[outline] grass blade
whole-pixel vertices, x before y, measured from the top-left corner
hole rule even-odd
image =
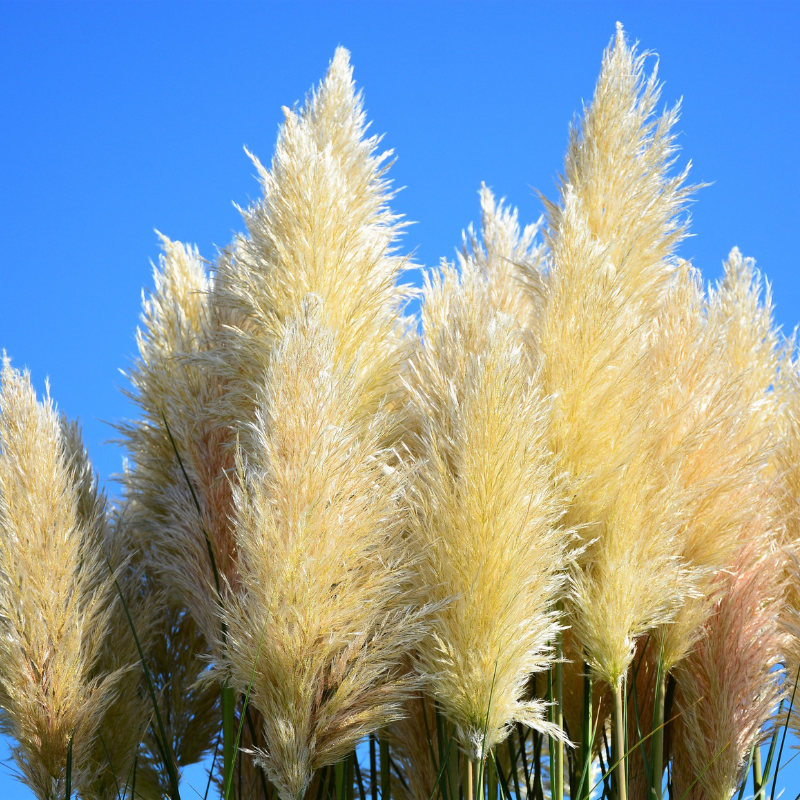
[[[489,717],[496,677],[497,667],[499,656],[496,660],[494,669],[493,676],[487,708],[481,750],[481,762],[479,766],[477,785],[476,790],[479,797],[482,797],[482,791],[484,772],[484,765],[486,757],[485,748],[486,738],[488,731]]]
[[[210,787],[212,781],[213,771],[215,764],[219,748],[219,736],[216,743],[213,756],[211,765],[209,771],[206,789],[204,793],[203,800],[207,800]]]
[[[102,734],[98,734],[99,738],[105,754],[107,760],[111,769],[112,773],[115,783],[117,796],[118,800],[121,797],[119,783],[113,764],[111,757],[106,745],[104,738]]]
[[[709,763],[708,763],[684,792],[680,799],[681,800],[685,800],[691,790],[710,767],[722,754],[730,744],[730,741],[720,749],[720,750]]]

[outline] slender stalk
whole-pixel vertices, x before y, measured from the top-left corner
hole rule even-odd
[[[519,744],[519,752],[522,763],[525,781],[526,795],[531,791],[531,783],[528,763],[526,751],[526,741],[528,729],[524,727],[518,722],[516,727]],[[535,746],[537,733],[531,732],[532,738]],[[537,769],[536,764],[534,764],[534,769]],[[534,797],[536,795],[534,785]]]
[[[450,790],[449,800],[459,800],[460,788],[459,757],[459,753],[458,748],[449,745],[449,751],[447,755],[448,762],[448,766],[449,792]],[[454,731],[449,731],[450,741],[454,735]],[[449,730],[446,726],[444,730]]]
[[[517,756],[514,749],[513,738],[513,734],[507,738],[507,745],[509,752],[509,757],[511,768],[511,776],[513,781],[515,794],[517,800],[520,800],[521,796],[519,780],[519,772],[517,766]]]
[[[235,720],[234,716],[235,708],[235,699],[233,687],[223,685],[221,689],[221,704],[223,735],[223,770],[225,785],[230,782],[234,767],[235,754],[234,733]]]
[[[763,784],[763,775],[761,751],[760,745],[756,744],[753,755],[753,776],[754,796],[758,795]]]
[[[544,790],[542,776],[541,751],[542,751],[542,735],[534,731],[532,735],[534,762],[534,796],[539,800],[543,800],[544,796]]]
[[[71,800],[72,794],[72,772],[73,750],[73,736],[70,735],[67,752],[66,765],[65,797],[65,800]]]
[[[552,666],[548,669],[547,688],[548,718],[549,722],[555,723],[556,716],[554,700],[554,687],[555,683],[554,676],[554,667]],[[548,745],[550,782],[551,798],[555,800],[555,786],[556,782],[555,757],[555,742],[553,738],[548,736]]]
[[[652,777],[651,792],[652,800],[661,800],[662,795],[663,769],[664,732],[666,683],[666,675],[662,674],[659,666],[659,674],[655,688],[655,701],[653,723],[653,730],[651,751],[652,755]]]
[[[465,800],[475,800],[473,782],[473,761],[470,759],[466,759],[466,777]]]
[[[358,753],[354,751],[352,758],[352,762],[355,772],[355,779],[359,792],[359,800],[366,800],[366,796],[363,779],[357,754]]]
[[[624,684],[621,678],[614,690],[613,738],[612,743],[612,764],[616,764],[614,771],[616,779],[616,800],[627,800],[625,745],[625,727],[623,706],[624,700]]]
[[[390,800],[391,783],[391,779],[389,757],[389,744],[384,735],[381,735],[379,739],[380,772],[381,774],[381,800]]]
[[[561,730],[564,726],[563,713],[563,672],[562,655],[563,645],[562,632],[559,631],[556,641],[556,661],[554,667],[554,695],[553,700],[554,722]],[[563,800],[564,792],[564,746],[563,741],[557,739],[554,743],[554,763],[551,778],[552,796],[553,800]]]
[[[583,698],[583,710],[581,752],[581,784],[578,788],[588,800],[590,791],[583,792],[583,788],[590,786],[592,747],[592,676],[590,666],[584,661]]]
[[[497,800],[498,796],[498,777],[497,766],[494,757],[494,751],[490,751],[487,757],[488,758],[486,779],[487,787],[487,800]]]

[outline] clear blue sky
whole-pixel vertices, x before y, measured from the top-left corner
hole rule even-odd
[[[482,180],[519,207],[522,222],[534,221],[542,210],[533,188],[553,197],[572,115],[590,98],[603,51],[620,19],[633,39],[660,55],[667,103],[683,97],[682,160],[693,159],[695,180],[709,182],[692,209],[694,235],[681,251],[714,280],[733,244],[755,258],[773,283],[778,320],[789,331],[800,321],[800,277],[797,241],[800,223],[800,2],[669,2],[318,2],[0,2],[0,342],[18,367],[29,367],[40,390],[47,375],[61,409],[82,419],[92,457],[104,480],[121,469],[122,450],[103,442],[114,435],[107,423],[134,413],[118,389],[126,383],[118,371],[131,363],[142,288],[151,285],[151,262],[159,255],[154,227],[175,239],[196,243],[209,259],[243,225],[232,203],[245,204],[259,193],[243,144],[269,162],[283,105],[293,105],[322,77],[337,44],[349,47],[373,128],[399,157],[391,173],[401,191],[393,206],[412,221],[404,245],[425,266],[453,256],[463,228],[478,217],[477,190]],[[0,770],[0,798],[17,797],[13,782]],[[800,772],[794,771],[790,788],[800,792]]]

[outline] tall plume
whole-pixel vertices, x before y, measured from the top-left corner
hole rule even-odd
[[[297,311],[303,297],[312,291],[321,297],[327,325],[335,334],[336,357],[346,369],[357,359],[370,362],[373,369],[360,371],[358,394],[364,411],[374,410],[397,390],[397,377],[405,352],[400,308],[410,294],[396,285],[405,261],[394,253],[396,240],[402,226],[387,205],[392,196],[386,174],[390,152],[378,153],[379,136],[366,137],[367,124],[361,96],[355,89],[348,51],[338,47],[324,80],[298,113],[287,109],[270,170],[253,157],[262,184],[263,198],[243,213],[249,235],[237,238],[228,257],[220,263],[214,301],[235,320],[225,343],[217,353],[220,367],[230,378],[230,388],[221,412],[230,425],[238,426],[252,422],[254,387],[260,385],[273,349],[282,338],[287,322]]]
[[[687,171],[670,177],[676,147],[671,129],[677,119],[677,108],[655,117],[659,91],[655,72],[645,78],[644,56],[635,54],[619,26],[615,42],[606,52],[592,103],[571,135],[559,205],[547,204],[550,260],[539,336],[544,394],[554,396],[551,435],[559,469],[565,472],[564,494],[572,500],[567,520],[579,529],[584,546],[575,579],[573,621],[577,638],[598,675],[617,685],[633,657],[636,637],[671,616],[666,599],[676,554],[674,536],[680,524],[680,502],[673,486],[666,487],[654,478],[659,432],[643,425],[644,412],[654,397],[642,366],[647,327],[659,309],[677,265],[672,251],[686,232],[680,216],[691,191],[683,185]]]
[[[666,670],[686,655],[702,632],[701,624],[713,598],[710,587],[715,571],[727,565],[742,542],[742,532],[764,513],[764,498],[775,493],[774,463],[776,399],[772,388],[778,376],[778,336],[773,324],[769,289],[762,304],[762,282],[751,258],[745,260],[735,248],[725,263],[725,277],[704,302],[698,278],[687,269],[685,285],[677,287],[665,305],[653,346],[654,377],[664,388],[653,415],[670,431],[664,441],[663,457],[666,463],[673,462],[681,483],[685,487],[686,521],[679,537],[685,578],[695,583],[695,595],[676,609],[676,619],[664,631],[663,653]]]
[[[307,787],[314,769],[340,760],[365,736],[397,718],[414,685],[404,667],[406,656],[422,634],[409,574],[413,560],[403,533],[403,469],[391,465],[397,457],[382,447],[394,424],[386,409],[364,417],[359,390],[372,363],[358,360],[344,365],[337,357],[336,335],[325,325],[326,313],[318,297],[307,296],[270,359],[254,425],[249,432],[234,498],[234,519],[240,562],[240,589],[225,607],[231,680],[243,694],[252,680],[252,702],[263,717],[266,746],[256,754],[284,800],[296,800]]]
[[[93,491],[91,476],[75,458],[75,430],[63,425],[49,396],[38,403],[28,375],[15,371],[4,357],[0,393],[0,640],[0,678],[3,732],[17,740],[12,750],[17,766],[29,786],[41,800],[53,800],[64,795],[66,762],[71,745],[73,785],[89,790],[95,776],[96,763],[91,759],[97,730],[115,697],[115,685],[120,673],[94,675],[108,627],[113,598],[113,585],[99,547],[105,520],[104,498]]]
[[[430,603],[447,603],[432,619],[432,633],[417,649],[418,668],[430,692],[455,726],[463,749],[472,760],[505,738],[508,726],[516,722],[549,731],[541,703],[525,699],[529,674],[547,668],[554,654],[547,643],[554,641],[558,628],[552,608],[563,581],[564,532],[560,530],[547,432],[548,404],[530,378],[531,368],[519,328],[509,316],[493,311],[490,286],[482,272],[466,263],[460,280],[455,268],[444,264],[441,275],[427,281],[422,315],[424,342],[412,358],[409,388],[417,441],[411,447],[421,458],[413,477],[412,514],[408,532],[419,555],[418,587]]]
[[[155,292],[143,301],[143,328],[138,332],[139,356],[130,374],[134,390],[131,395],[143,413],[140,420],[121,426],[134,463],[124,478],[129,499],[128,524],[148,562],[148,571],[177,609],[187,608],[207,641],[215,640],[219,633],[217,584],[236,586],[236,550],[229,519],[231,505],[229,472],[233,469],[233,435],[216,420],[215,409],[226,388],[211,361],[201,362],[201,355],[211,347],[222,323],[208,299],[213,286],[206,274],[197,251],[162,237],[164,252],[155,275]]]

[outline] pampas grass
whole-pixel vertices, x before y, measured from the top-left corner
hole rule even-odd
[[[295,800],[307,789],[313,770],[340,760],[365,736],[397,718],[416,681],[403,670],[404,658],[422,635],[410,579],[411,554],[403,537],[402,468],[390,464],[395,458],[381,446],[392,423],[385,410],[364,421],[360,409],[358,365],[345,366],[336,360],[335,336],[324,324],[324,309],[318,297],[308,296],[274,354],[266,378],[255,425],[249,433],[248,457],[239,464],[240,481],[234,496],[235,526],[240,554],[241,590],[222,612],[229,634],[227,670],[240,692],[246,693],[252,680],[252,701],[263,717],[266,747],[256,754],[284,800]]]
[[[414,475],[410,532],[415,550],[421,554],[416,579],[420,590],[431,603],[448,603],[434,617],[431,636],[417,650],[418,668],[432,693],[456,728],[460,744],[473,761],[504,739],[510,726],[517,722],[549,731],[540,703],[524,699],[528,677],[551,663],[557,630],[554,606],[565,578],[563,552],[567,534],[561,530],[546,436],[548,407],[537,388],[517,328],[507,315],[492,314],[491,293],[480,271],[465,265],[460,278],[452,267],[444,267],[441,278],[433,278],[426,287],[423,314],[423,344],[411,360],[410,400],[417,419],[419,466]]]
[[[516,210],[480,186],[480,228],[468,227],[457,263],[427,274],[421,292],[399,283],[409,261],[398,249],[403,223],[391,209],[390,154],[371,134],[346,49],[337,48],[325,78],[298,109],[287,110],[269,167],[254,158],[263,196],[242,211],[246,230],[208,263],[196,249],[164,237],[129,376],[140,418],[118,425],[131,457],[118,505],[100,492],[77,425],[59,416],[49,396],[37,401],[29,376],[3,361],[0,405],[0,725],[12,737],[19,776],[41,798],[180,800],[179,771],[215,753],[207,784],[227,800],[410,800],[587,799],[661,800],[665,769],[672,797],[725,800],[745,783],[750,751],[800,718],[776,707],[791,696],[800,658],[800,382],[795,344],[774,327],[770,289],[752,261],[733,248],[720,283],[706,290],[698,270],[676,254],[687,231],[688,167],[676,170],[678,106],[659,113],[658,73],[619,28],[605,53],[593,99],[573,126],[557,198],[537,223],[522,226]],[[420,295],[419,319],[405,317],[406,302]]]
[[[104,498],[95,492],[80,460],[82,449],[76,442],[77,431],[63,425],[50,398],[38,402],[28,375],[15,371],[4,356],[0,397],[0,618],[3,645],[0,649],[0,681],[2,685],[2,729],[16,741],[12,753],[22,776],[40,800],[54,800],[64,794],[69,751],[74,785],[89,791],[94,778],[93,750],[100,725],[115,700],[119,672],[94,675],[108,629],[113,599],[112,585],[99,548],[105,522]]]

